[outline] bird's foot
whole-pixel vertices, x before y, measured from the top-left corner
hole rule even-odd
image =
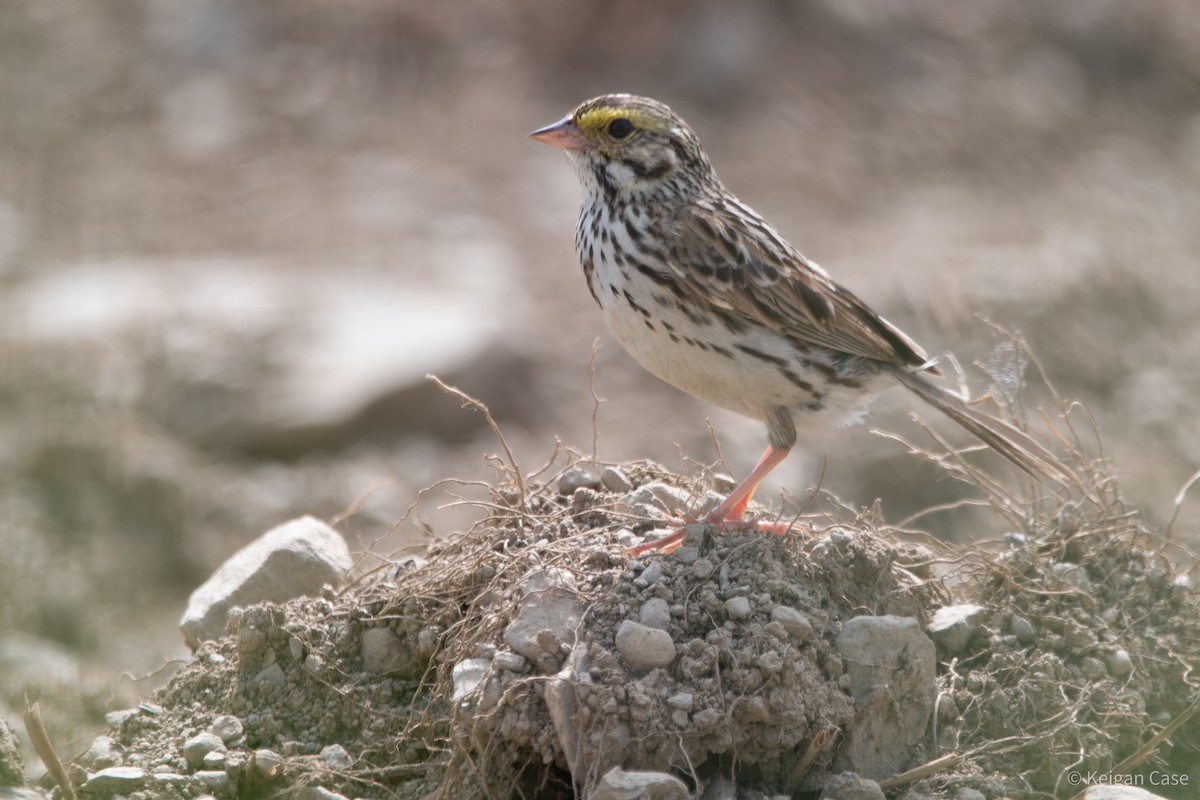
[[[766,519],[761,516],[753,516],[749,518],[720,516],[718,507],[701,519],[688,515],[681,520],[676,520],[680,527],[667,536],[627,548],[624,552],[630,555],[637,555],[650,551],[670,553],[682,546],[682,539],[699,524],[715,526],[720,531],[726,533],[739,533],[753,530],[782,536],[793,529],[793,523]]]

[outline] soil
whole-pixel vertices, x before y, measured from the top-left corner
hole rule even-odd
[[[247,796],[289,796],[300,785],[319,784],[353,798],[582,797],[611,765],[675,773],[698,793],[723,777],[735,780],[741,796],[815,797],[843,765],[838,756],[855,724],[855,704],[835,640],[847,621],[863,615],[901,615],[926,623],[945,604],[976,603],[985,609],[977,629],[952,654],[939,649],[934,714],[907,767],[937,764],[930,774],[883,784],[896,796],[952,800],[967,786],[989,798],[1071,796],[1071,773],[1111,774],[1149,739],[1153,730],[1188,711],[1190,667],[1200,656],[1200,603],[1135,515],[1112,500],[1014,506],[1010,495],[991,499],[1018,528],[991,547],[922,542],[870,515],[837,521],[828,511],[795,515],[789,534],[721,533],[711,526],[694,525],[678,551],[628,559],[615,541],[633,542],[665,522],[630,514],[629,491],[606,491],[598,476],[604,465],[577,463],[550,479],[521,486],[502,479],[472,505],[481,513],[476,527],[433,548],[426,559],[399,561],[324,598],[249,608],[231,620],[227,637],[205,645],[154,699],[162,710],[130,716],[115,735],[123,760],[155,770],[188,773],[180,744],[226,713],[243,721],[244,733],[226,756],[226,769]],[[551,639],[542,659],[514,659],[504,632],[518,613],[532,577],[559,574],[586,609],[572,642]],[[665,668],[636,668],[620,652],[617,631],[652,601],[664,601],[676,658]],[[1200,780],[1195,719],[1175,737],[1122,769],[1130,775],[1169,774],[1184,782]],[[571,726],[578,754],[568,753],[547,702],[551,684],[574,659],[586,660]],[[620,465],[632,487],[678,487],[678,497],[704,498],[713,488],[705,477],[685,479],[650,463]],[[392,630],[413,660],[384,675],[363,668],[363,635],[380,627]],[[772,612],[784,606],[811,621],[811,635],[794,637]],[[464,690],[454,676],[458,665],[483,658],[484,676]],[[283,756],[283,767],[261,777],[253,755],[265,747]],[[319,755],[334,743],[351,755],[351,766],[334,770]]]

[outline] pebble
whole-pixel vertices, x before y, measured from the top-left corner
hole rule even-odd
[[[89,748],[79,759],[84,765],[91,769],[102,769],[122,765],[122,758],[115,748],[115,742],[113,738],[108,736],[96,736]]]
[[[640,623],[650,628],[654,628],[665,631],[669,631],[670,625],[670,610],[669,605],[665,599],[655,597],[648,600],[643,603],[639,611]]]
[[[667,773],[644,771],[626,771],[619,767],[613,767],[600,780],[588,796],[588,800],[637,800],[641,798],[659,800],[687,800],[691,795],[686,785],[677,778]]]
[[[219,795],[224,795],[227,791],[231,783],[230,777],[224,770],[202,770],[194,773],[194,777],[200,781],[210,790]]]
[[[224,752],[227,748],[223,740],[215,734],[207,731],[196,735],[185,741],[181,749],[183,755],[191,768],[196,769],[203,765],[204,758],[208,753],[216,751]]]
[[[146,770],[136,767],[127,767],[115,766],[102,769],[89,776],[83,787],[85,793],[127,794],[140,788],[145,784],[148,776]]]
[[[807,641],[812,638],[815,632],[813,625],[805,615],[793,608],[785,606],[776,606],[771,613],[771,620],[780,624],[790,636],[798,641]]]
[[[712,561],[704,557],[696,559],[692,564],[692,573],[694,577],[701,580],[706,579],[714,573],[715,567]]]
[[[569,498],[577,489],[584,488],[595,490],[599,489],[601,485],[600,478],[591,471],[580,468],[570,468],[563,473],[559,479],[558,484],[559,493]]]
[[[307,786],[298,793],[297,800],[349,800],[345,796],[324,787],[316,786]]]
[[[675,646],[670,634],[662,630],[648,627],[640,623],[625,619],[621,624],[615,636],[615,646],[623,658],[633,667],[639,669],[651,669],[669,666],[675,659]]]
[[[107,725],[111,728],[120,728],[127,720],[140,715],[139,709],[123,709],[107,713],[104,718]]]
[[[691,711],[694,705],[694,695],[689,692],[681,692],[667,698],[666,702],[669,707],[686,711]]]
[[[633,484],[623,471],[615,467],[606,467],[602,472],[600,476],[600,482],[604,489],[614,493],[627,493],[633,489]]]
[[[219,737],[227,744],[232,742],[242,736],[243,732],[243,726],[241,722],[237,717],[230,715],[220,715],[215,718],[210,727],[210,731]]]
[[[745,597],[735,597],[728,600],[724,603],[724,609],[726,614],[730,619],[739,621],[747,619],[752,615],[752,608],[749,599]]]
[[[529,667],[529,662],[527,658],[521,654],[510,651],[501,651],[496,653],[492,660],[493,667],[497,670],[518,673],[523,673],[527,671]]]
[[[353,764],[354,760],[342,745],[334,743],[325,747],[320,752],[321,759],[328,765],[330,769],[337,771],[344,771],[349,769]]]
[[[851,772],[846,772],[832,777],[825,786],[821,794],[821,800],[885,800],[884,792],[878,783]]]
[[[202,766],[206,769],[215,770],[220,769],[224,769],[226,761],[226,756],[224,752],[217,751],[213,751],[205,754],[202,760]]]
[[[284,760],[281,755],[270,749],[260,748],[253,751],[256,778],[267,780],[279,772],[283,768]]]
[[[944,653],[954,656],[962,653],[978,630],[985,614],[985,610],[982,606],[971,604],[960,604],[940,608],[935,612],[926,629],[926,633]]]
[[[260,684],[267,684],[282,688],[286,685],[286,676],[282,668],[277,661],[261,671],[255,676],[254,681]]]
[[[659,582],[663,576],[663,566],[661,560],[654,560],[643,570],[639,578],[646,586],[651,586]]]
[[[1010,624],[1010,629],[1021,644],[1028,645],[1034,643],[1037,639],[1037,630],[1031,622],[1026,618],[1022,616],[1014,614],[1011,619]]]
[[[1119,649],[1105,654],[1105,664],[1109,673],[1116,678],[1122,678],[1128,676],[1133,670],[1133,663],[1129,653],[1123,649]]]
[[[468,658],[456,664],[452,670],[453,692],[452,699],[460,702],[477,689],[490,673],[491,669],[491,660],[479,658]]]

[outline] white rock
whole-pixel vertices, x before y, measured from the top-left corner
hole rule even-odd
[[[117,767],[107,767],[89,776],[83,788],[84,792],[119,794],[124,794],[135,791],[145,785],[148,774],[146,770],[136,767]]]
[[[86,767],[98,770],[121,765],[123,759],[115,747],[115,742],[113,738],[108,736],[96,736],[89,748],[78,760]]]
[[[936,648],[914,618],[894,616],[860,616],[845,622],[836,642],[855,703],[855,718],[835,766],[852,771],[870,779],[884,779],[905,769],[912,752],[922,742],[935,697]]]
[[[476,690],[479,686],[491,673],[491,661],[483,658],[468,658],[456,664],[452,670],[453,692],[453,700],[458,701],[462,700]]]
[[[243,607],[263,602],[281,603],[299,596],[319,594],[324,584],[337,584],[353,565],[346,542],[334,529],[313,517],[301,517],[272,529],[232,556],[202,585],[192,593],[180,626],[187,643],[194,648],[202,641],[219,638],[224,631],[228,611],[234,607]]]
[[[211,752],[226,752],[226,746],[219,736],[207,731],[196,735],[185,741],[182,747],[182,754],[193,769],[203,766],[204,757]]]
[[[278,662],[274,662],[256,674],[253,680],[257,683],[275,686],[281,688],[285,686],[287,682],[285,674],[281,666]]]
[[[317,786],[307,786],[297,794],[297,800],[349,800],[345,796],[323,787]]]
[[[210,790],[215,794],[222,795],[227,791],[231,783],[230,776],[223,770],[201,770],[194,773],[194,777],[200,781]]]
[[[796,609],[785,606],[776,606],[771,613],[771,620],[780,623],[790,636],[798,641],[807,641],[812,638],[815,632],[813,625],[807,617]]]
[[[729,619],[740,621],[747,619],[752,615],[752,607],[749,599],[743,596],[731,598],[724,603],[724,609],[726,614]]]
[[[614,767],[603,776],[588,796],[586,800],[688,800],[690,793],[683,782],[671,775],[659,772],[637,771],[626,771],[619,767]]]
[[[985,614],[985,610],[982,606],[971,604],[963,604],[943,607],[935,612],[926,629],[926,633],[943,652],[949,655],[957,655],[963,652],[970,640],[978,630]]]
[[[349,769],[353,764],[354,760],[342,745],[336,743],[327,746],[322,749],[319,754],[321,758],[330,769],[337,771],[344,771]]]
[[[1105,664],[1108,671],[1114,678],[1122,678],[1127,676],[1133,671],[1133,663],[1129,653],[1123,649],[1119,649],[1105,655]]]
[[[669,666],[675,660],[675,645],[669,633],[659,629],[651,628],[631,620],[626,620],[621,623],[615,637],[615,646],[619,653],[633,667],[639,669],[651,669]]]
[[[1165,800],[1162,796],[1136,786],[1110,785],[1097,785],[1091,786],[1082,794],[1082,800]]]
[[[267,780],[279,773],[283,766],[284,760],[282,756],[270,749],[261,748],[253,751],[255,775],[258,779]]]
[[[574,590],[574,579],[555,570],[545,570],[533,575],[522,584],[523,596],[519,604],[517,615],[505,629],[504,640],[508,647],[537,665],[544,656],[558,657],[564,646],[572,645],[586,608]]]
[[[243,732],[243,726],[241,722],[237,717],[230,715],[220,715],[215,718],[210,726],[210,731],[219,737],[227,744],[232,742],[242,736]]]
[[[670,626],[670,614],[669,605],[665,599],[656,597],[648,600],[643,603],[639,611],[640,622],[647,627],[668,631]]]

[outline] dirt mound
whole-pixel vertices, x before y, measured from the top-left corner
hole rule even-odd
[[[121,763],[145,768],[144,796],[189,796],[200,790],[282,797],[312,783],[356,798],[586,797],[611,766],[673,773],[695,793],[736,781],[738,796],[816,797],[833,777],[849,769],[907,797],[952,798],[968,786],[988,797],[1070,796],[1103,776],[1173,781],[1154,788],[1165,797],[1184,797],[1199,780],[1195,721],[1167,744],[1150,742],[1156,729],[1190,714],[1191,668],[1200,657],[1197,598],[1135,516],[1101,483],[1086,503],[1020,504],[1006,494],[989,498],[1015,529],[993,547],[947,546],[886,525],[873,512],[842,520],[832,510],[796,515],[788,535],[718,534],[711,526],[693,525],[677,552],[630,559],[621,551],[679,509],[713,503],[710,477],[686,479],[646,463],[610,466],[579,463],[538,484],[502,479],[478,502],[482,517],[473,529],[433,548],[426,559],[393,564],[323,598],[246,609],[231,620],[226,638],[205,645],[151,705],[123,719],[112,743]],[[224,727],[207,751],[196,739]]]

